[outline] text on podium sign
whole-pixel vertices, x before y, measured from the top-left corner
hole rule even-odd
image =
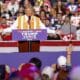
[[[12,40],[17,40],[21,41],[30,40],[41,40],[39,41],[43,40],[47,40],[47,32],[44,28],[43,30],[39,29],[40,30],[13,30],[12,33]]]

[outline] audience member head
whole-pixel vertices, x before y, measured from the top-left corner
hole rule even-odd
[[[61,0],[57,0],[57,4],[60,8],[62,5],[62,1]]]
[[[52,17],[56,17],[56,11],[54,7],[52,9],[51,7],[50,13]]]
[[[64,14],[69,15],[70,15],[70,10],[67,8],[65,12],[67,12]]]
[[[46,19],[45,22],[45,26],[47,27],[51,27],[50,19]]]
[[[12,72],[9,77],[9,80],[22,80],[19,74],[19,71],[14,71],[16,72]]]
[[[28,7],[27,8],[31,6],[30,1],[28,0],[24,0],[24,7]]]
[[[57,15],[56,16],[58,20],[62,20],[62,14],[61,13],[57,13]]]
[[[46,12],[46,18],[51,19],[51,14],[48,12]]]
[[[17,16],[21,16],[24,15],[24,7],[22,6],[20,6],[18,12],[17,11]]]
[[[46,18],[46,14],[44,10],[41,10],[39,15],[40,15],[41,20],[42,18]]]
[[[0,80],[8,80],[10,72],[10,69],[8,65],[3,65],[5,64],[1,65],[0,66]]]
[[[42,80],[52,80],[54,73],[54,71],[52,67],[48,66],[44,67],[41,74],[42,76]]]
[[[9,76],[11,72],[9,65],[5,65],[5,80],[9,80]]]
[[[7,11],[7,6],[4,2],[4,4],[2,4],[1,9],[1,11]]]
[[[37,68],[34,64],[26,63],[28,64],[24,64],[21,69],[20,71],[20,75],[22,79],[23,80],[32,80],[36,79],[37,80],[39,78],[40,74],[39,70]]]
[[[39,70],[41,68],[42,64],[41,60],[38,58],[34,57],[30,59],[29,63],[31,63],[35,64],[35,65]]]
[[[70,23],[70,17],[68,16],[66,16],[64,20],[65,23]]]
[[[59,56],[57,60],[57,63],[60,68],[61,66],[61,68],[66,66],[67,62],[67,60],[65,56]]]
[[[15,4],[16,0],[11,0],[11,3],[14,4]]]
[[[68,80],[68,73],[69,75],[68,71],[62,70],[60,70],[58,75],[57,76],[57,80]]]
[[[75,0],[69,0],[70,3],[74,4],[75,2]]]
[[[43,8],[45,12],[48,12],[48,6],[46,5],[44,5]]]
[[[2,24],[7,24],[7,21],[6,16],[2,16],[2,18],[0,22]]]

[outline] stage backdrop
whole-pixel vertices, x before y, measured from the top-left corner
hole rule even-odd
[[[57,63],[57,58],[61,55],[65,55],[66,57],[66,52],[42,52],[40,53],[19,53],[5,54],[7,53],[3,54],[0,54],[0,64],[7,64],[11,66],[12,67],[18,68],[18,66],[22,63],[27,63],[32,57],[36,57],[40,59],[41,59],[42,63],[42,68],[45,66],[50,65],[56,63]],[[80,52],[73,52],[72,55],[72,63],[74,66],[79,65],[80,65]]]

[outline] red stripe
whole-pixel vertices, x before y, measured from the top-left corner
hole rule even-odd
[[[42,41],[40,44],[40,46],[68,46],[70,43],[70,41]],[[80,41],[72,41],[71,43],[75,46],[80,46]]]
[[[17,41],[15,42],[0,42],[0,47],[18,47],[18,42]]]
[[[68,46],[70,42],[68,41],[41,41],[40,44],[40,46]],[[13,42],[9,41],[5,42],[5,41],[1,42],[0,43],[0,47],[18,47],[18,41]],[[72,41],[72,44],[75,46],[80,46],[80,41]]]

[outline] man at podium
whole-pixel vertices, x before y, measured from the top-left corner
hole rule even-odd
[[[4,33],[8,32],[12,32],[12,30],[17,29],[45,29],[45,25],[41,22],[40,18],[39,18],[35,16],[34,17],[34,12],[32,7],[27,7],[29,8],[25,8],[25,15],[17,17],[17,18],[13,24],[13,25],[8,28],[4,29],[0,29],[0,32]]]
[[[19,17],[17,17],[17,19],[15,21],[12,26],[9,27],[5,29],[0,29],[0,32],[2,32],[2,34],[8,33],[7,32],[12,32],[12,30],[15,30],[15,29],[21,29],[22,30],[22,29],[25,29],[25,30],[30,30],[30,29],[46,29],[44,24],[41,22],[40,18],[38,18],[38,17],[34,16],[34,12],[32,7],[25,8],[25,15],[19,16]],[[39,41],[19,41],[19,50],[20,52],[26,52],[27,51],[31,52],[31,51],[39,51],[39,43],[40,43]],[[35,44],[35,43],[37,43]],[[35,46],[34,45],[35,45]]]

